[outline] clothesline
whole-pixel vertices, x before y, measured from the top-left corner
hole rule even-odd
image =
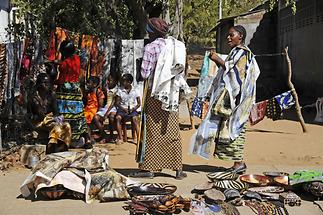
[[[255,57],[265,57],[278,56],[282,56],[287,54],[283,53],[274,53],[272,54],[263,54],[255,55]]]
[[[295,91],[295,88],[292,89],[281,93],[280,93],[275,96],[274,97],[281,95],[284,93],[289,92]],[[263,102],[263,101],[271,99],[272,97],[271,98],[265,99],[261,101],[258,102]]]

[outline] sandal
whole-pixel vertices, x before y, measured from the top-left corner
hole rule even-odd
[[[238,174],[244,174],[246,172],[247,168],[246,164],[244,163],[238,166],[239,167],[234,167],[234,166],[227,169],[226,172],[232,172]]]
[[[127,176],[129,177],[138,178],[150,178],[150,179],[154,178],[154,173],[147,171],[139,171],[137,172],[131,173]]]
[[[174,177],[178,180],[181,180],[187,177],[187,174],[185,173],[181,170],[177,170],[176,173],[176,177]]]

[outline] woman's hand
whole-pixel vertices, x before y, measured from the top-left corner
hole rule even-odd
[[[219,68],[220,66],[224,68],[225,70],[225,63],[219,56],[215,51],[216,50],[211,50],[209,56],[210,59],[216,63]]]

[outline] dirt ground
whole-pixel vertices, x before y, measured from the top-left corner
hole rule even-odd
[[[291,173],[297,170],[308,169],[323,170],[323,141],[322,137],[323,129],[323,125],[307,124],[308,129],[308,133],[302,133],[300,124],[292,119],[286,120],[273,121],[266,119],[255,126],[251,127],[249,125],[247,132],[247,142],[245,148],[245,160],[248,166],[248,173],[261,173],[265,171],[285,171]],[[19,168],[11,168],[9,171],[1,172],[0,179],[0,215],[13,215],[17,214],[28,215],[53,214],[104,215],[130,214],[122,208],[125,202],[98,203],[88,204],[82,201],[65,199],[54,201],[32,201],[21,198],[19,188],[22,183],[29,173],[29,169]],[[170,171],[165,171],[153,179],[147,179],[141,181],[158,182],[166,182],[174,184],[178,187],[176,194],[187,196],[192,196],[191,191],[196,184],[207,181],[206,173],[211,172],[214,166],[231,166],[232,162],[226,162],[214,159],[206,160],[195,156],[189,155],[188,151],[190,139],[195,130],[182,130],[181,132],[183,147],[183,158],[184,170],[188,173],[188,177],[181,181],[174,180],[174,172]],[[129,143],[117,146],[113,144],[104,145],[110,149],[110,165],[119,172],[126,175],[130,172],[136,170],[137,165],[134,159],[136,145]],[[297,215],[322,215],[323,213],[312,201],[304,200],[301,207],[288,207],[289,214]],[[182,108],[180,116],[181,127],[186,128],[189,124],[187,110],[184,104]],[[253,214],[249,208],[245,207],[239,207],[240,214]],[[307,121],[313,121],[310,117]]]

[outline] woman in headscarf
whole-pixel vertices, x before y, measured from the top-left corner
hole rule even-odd
[[[212,144],[215,142],[215,149],[214,156],[220,159],[235,161],[233,166],[227,170],[242,174],[247,168],[243,160],[243,153],[245,141],[245,137],[246,123],[250,114],[251,108],[255,101],[256,89],[256,81],[260,73],[254,54],[250,50],[244,43],[246,36],[246,29],[242,26],[238,25],[230,28],[228,33],[227,40],[231,50],[225,62],[212,50],[209,57],[220,67],[217,75],[214,80],[213,85],[211,89],[212,93],[210,103],[210,108],[205,118],[200,125],[196,135],[195,143],[193,149],[193,154],[198,154],[207,159],[211,153]]]
[[[144,54],[141,69],[142,77],[147,80],[148,90],[145,102],[144,110],[146,121],[146,125],[142,140],[144,139],[144,146],[141,150],[141,157],[139,160],[138,158],[140,171],[129,175],[132,177],[146,177],[153,178],[155,173],[167,169],[176,170],[176,179],[182,179],[187,176],[182,170],[182,148],[179,130],[178,112],[170,111],[166,111],[162,106],[162,102],[154,96],[152,95],[153,81],[155,77],[157,62],[166,46],[166,36],[169,26],[164,20],[157,18],[152,18],[148,20],[147,31],[149,35],[150,43],[145,46]],[[185,47],[183,43],[184,49],[185,53]]]
[[[77,147],[81,147],[86,143],[85,147],[91,147],[90,137],[84,114],[84,107],[82,98],[83,98],[81,90],[79,81],[80,77],[80,71],[81,65],[79,56],[75,54],[75,47],[72,41],[64,40],[60,45],[60,50],[63,60],[60,64],[59,69],[59,75],[56,81],[57,87],[57,96],[58,112],[65,117],[63,119],[70,123],[72,130],[72,146]]]
[[[69,124],[65,122],[58,116],[56,94],[52,91],[50,79],[46,73],[40,73],[37,77],[35,89],[28,102],[28,111],[31,115],[31,120],[32,126],[37,132],[39,134],[38,137],[47,139],[49,137],[47,148],[47,153],[52,153],[56,152],[67,151],[71,140],[71,129]]]

